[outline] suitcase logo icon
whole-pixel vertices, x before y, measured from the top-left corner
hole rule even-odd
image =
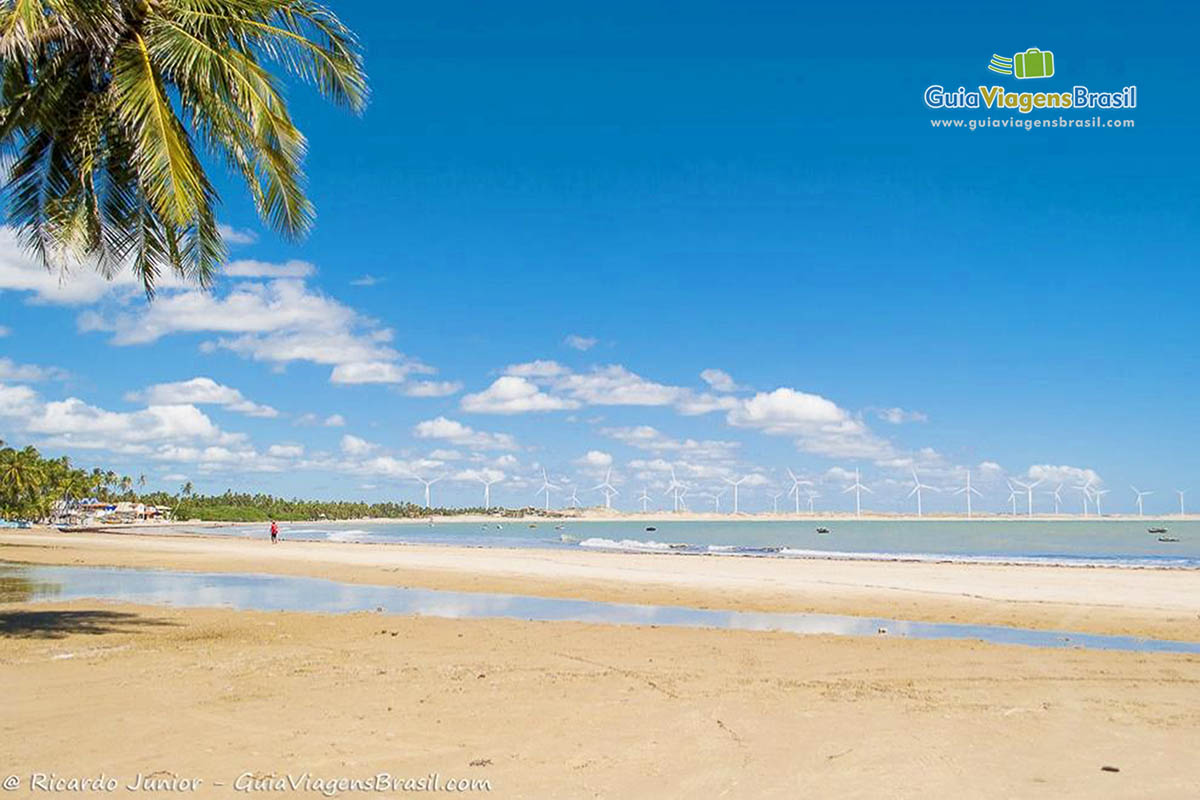
[[[1012,75],[1019,79],[1045,78],[1053,76],[1055,72],[1054,63],[1054,54],[1050,51],[1043,51],[1037,48],[1030,48],[1024,52],[1017,53],[1011,58],[994,54],[989,62],[988,69],[999,74]]]

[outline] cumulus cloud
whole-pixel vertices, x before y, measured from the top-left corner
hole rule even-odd
[[[564,340],[564,344],[573,349],[581,351],[586,351],[592,348],[598,343],[598,339],[577,334],[570,334]]]
[[[732,408],[737,401],[733,398],[696,392],[689,388],[663,384],[643,377],[620,365],[597,366],[585,372],[576,372],[554,361],[538,360],[507,366],[504,376],[524,378],[540,388],[545,395],[560,400],[559,408],[576,408],[584,405],[601,406],[672,406],[682,414],[695,415]],[[539,408],[523,410],[547,410]]]
[[[341,438],[340,447],[343,453],[353,456],[363,456],[377,449],[378,445],[353,435],[347,434]]]
[[[268,449],[268,454],[275,457],[282,458],[300,458],[304,453],[305,449],[302,445],[296,444],[273,444]]]
[[[689,458],[730,459],[740,443],[732,441],[714,440],[676,439],[668,436],[652,426],[642,425],[637,426],[602,429],[600,432],[629,446],[648,451],[678,453]]]
[[[326,427],[341,427],[345,426],[346,422],[345,418],[340,414],[333,414],[323,419],[322,424]]]
[[[249,400],[237,389],[220,384],[210,378],[201,376],[185,381],[155,384],[139,392],[132,392],[126,395],[126,399],[160,405],[173,404],[217,405],[233,411],[255,417],[273,418],[278,416],[278,411],[270,406],[258,404]]]
[[[1026,473],[1026,477],[1034,481],[1041,481],[1052,484],[1064,483],[1073,485],[1084,484],[1102,485],[1103,481],[1100,475],[1093,469],[1064,465],[1039,464],[1030,466]]]
[[[582,466],[597,468],[606,468],[612,465],[613,459],[612,454],[598,450],[590,450],[578,459],[576,459],[576,463]]]
[[[31,382],[37,382],[47,380],[62,380],[69,376],[66,371],[56,367],[46,367],[28,364],[19,364],[6,357],[0,357],[0,381]]]
[[[454,381],[436,381],[424,380],[410,382],[401,388],[401,392],[406,396],[413,397],[441,397],[451,395],[461,391],[462,383]]]
[[[882,420],[895,425],[914,422],[924,422],[928,421],[927,415],[922,412],[907,410],[897,407],[877,409],[876,414]]]
[[[237,229],[227,224],[218,223],[218,232],[227,244],[236,245],[243,245],[252,244],[257,241],[257,235],[253,230],[247,229]]]
[[[719,369],[705,369],[700,373],[700,377],[714,390],[720,392],[732,392],[737,391],[742,387],[739,387],[728,373]]]
[[[518,448],[515,438],[508,434],[478,431],[458,421],[440,416],[436,418],[418,423],[413,429],[414,436],[423,439],[436,439],[446,441],[458,446],[476,450],[514,450]]]
[[[893,446],[870,431],[862,421],[826,398],[787,387],[781,387],[771,392],[760,392],[739,402],[727,415],[727,422],[734,427],[754,428],[771,435],[792,436],[797,447],[804,451],[830,457],[885,459],[894,456]]]
[[[291,260],[281,263],[274,263],[248,259],[231,261],[223,267],[223,273],[230,277],[253,278],[306,278],[316,273],[316,267],[311,263],[299,260]]]
[[[536,384],[526,378],[513,375],[505,375],[497,379],[484,391],[463,396],[460,406],[464,411],[476,413],[510,414],[579,408],[579,402],[550,395],[540,390]]]

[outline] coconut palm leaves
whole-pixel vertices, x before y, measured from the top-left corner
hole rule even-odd
[[[131,266],[150,295],[164,271],[208,286],[225,254],[215,215],[218,199],[204,164],[216,160],[243,179],[264,221],[289,239],[302,236],[312,225],[314,210],[305,194],[302,167],[306,141],[290,117],[274,67],[313,86],[332,102],[357,112],[364,108],[368,94],[354,35],[328,10],[307,0],[0,0],[0,144],[9,166],[5,190],[10,222],[19,228],[24,242],[50,268],[90,262],[107,275]]]

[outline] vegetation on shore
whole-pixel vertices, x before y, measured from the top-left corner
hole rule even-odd
[[[273,519],[288,521],[376,518],[410,519],[438,515],[490,514],[512,516],[540,514],[540,510],[524,509],[442,508],[429,509],[410,502],[378,502],[289,499],[263,493],[249,494],[230,491],[217,495],[197,495],[190,481],[183,484],[175,494],[162,491],[145,492],[146,476],[123,476],[111,470],[75,468],[67,457],[47,458],[32,446],[18,450],[7,446],[0,439],[0,518],[38,521],[51,518],[57,505],[70,507],[92,498],[108,503],[127,502],[170,507],[175,520],[255,522]]]

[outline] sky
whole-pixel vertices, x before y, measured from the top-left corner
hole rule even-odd
[[[0,226],[0,439],[136,475],[171,492],[190,479],[199,491],[249,490],[310,497],[419,501],[424,491],[411,476],[436,477],[435,504],[479,504],[482,478],[495,478],[494,503],[533,505],[544,467],[562,504],[573,486],[585,505],[603,500],[594,487],[611,467],[616,507],[633,508],[643,487],[659,509],[673,467],[695,509],[740,476],[742,510],[762,510],[791,485],[786,469],[811,483],[816,509],[851,509],[853,470],[874,490],[867,503],[882,510],[912,510],[912,468],[925,483],[949,491],[971,470],[980,508],[1007,508],[1009,479],[1064,484],[1063,507],[1079,507],[1078,482],[1108,488],[1104,511],[1134,508],[1133,484],[1147,491],[1146,509],[1177,510],[1176,489],[1197,486],[1197,394],[1198,112],[1192,97],[1200,69],[1190,52],[1200,10],[1177,4],[1066,3],[965,8],[960,4],[609,3],[585,9],[522,1],[499,6],[331,0],[332,7],[361,37],[373,97],[361,117],[330,107],[303,85],[288,89],[294,115],[310,141],[307,171],[318,222],[304,242],[286,243],[259,222],[242,186],[214,165],[231,260],[212,292],[170,284],[149,304],[128,275],[107,283],[81,265],[66,280],[35,265]],[[1137,85],[1137,108],[1093,111],[930,110],[923,97],[932,84],[1025,91],[1115,91]],[[1133,128],[933,128],[933,119],[1052,119],[1132,119]],[[988,72],[989,58],[1032,48],[1054,52],[1056,75],[1027,81]],[[926,493],[925,510],[959,510],[962,495]]]

